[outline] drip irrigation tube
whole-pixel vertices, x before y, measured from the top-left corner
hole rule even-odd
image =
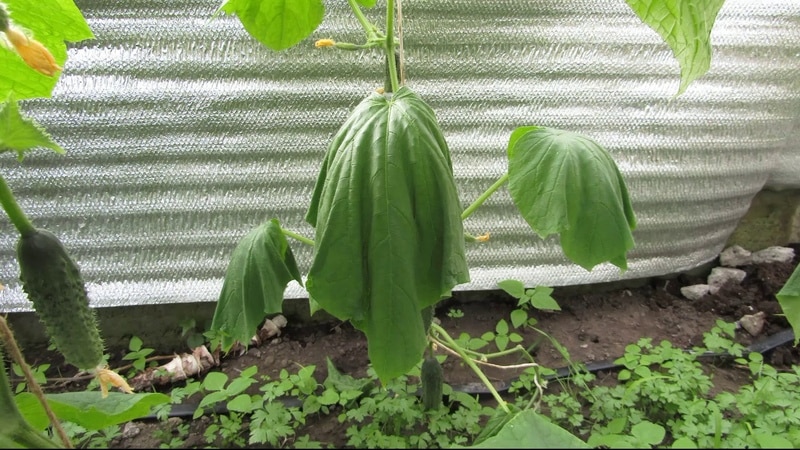
[[[756,352],[764,354],[795,339],[792,329],[785,329],[753,343],[745,349],[744,354]],[[623,366],[615,363],[616,358],[590,363],[584,365],[586,371],[593,373],[619,369]],[[194,403],[173,404],[168,417],[193,417],[198,405]],[[490,393],[481,382],[451,385],[453,390],[472,394],[486,394]],[[543,377],[546,381],[568,378],[574,374],[572,367],[563,367],[556,370],[553,374]],[[705,352],[697,356],[701,359],[722,360],[730,360],[736,357],[726,352]],[[224,401],[204,410],[204,414],[227,414],[228,410]],[[508,380],[494,383],[495,388],[499,393],[507,392],[518,376]],[[294,397],[285,397],[278,399],[288,407],[293,406],[297,407],[302,406],[302,401]],[[157,420],[155,415],[144,416],[140,420]]]

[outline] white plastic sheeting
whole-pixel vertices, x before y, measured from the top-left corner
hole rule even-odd
[[[766,187],[800,187],[800,0],[728,0],[719,15],[712,36],[714,52],[711,71],[676,99],[680,70],[668,47],[619,0],[405,0],[403,27],[407,82],[435,109],[450,146],[462,202],[466,206],[506,171],[505,147],[511,130],[522,125],[544,125],[587,134],[610,150],[626,178],[639,223],[627,273],[605,263],[589,272],[567,261],[553,237],[540,241],[520,217],[503,189],[464,223],[472,234],[492,232],[488,244],[467,244],[472,281],[457,290],[495,289],[497,280],[516,277],[529,285],[573,285],[669,274],[696,267],[716,257],[757,192]],[[2,174],[35,224],[57,233],[79,262],[95,307],[216,300],[232,248],[252,228],[273,216],[289,229],[313,238],[313,230],[303,219],[327,143],[354,105],[382,83],[384,70],[380,53],[314,49],[313,40],[324,38],[360,43],[362,34],[343,0],[328,0],[324,24],[311,38],[289,51],[273,52],[259,45],[233,16],[211,20],[219,0],[77,1],[97,39],[72,45],[63,75],[51,98],[23,102],[23,109],[40,122],[67,151],[62,157],[39,149],[19,164],[10,153],[0,159]],[[30,311],[30,305],[19,287],[13,228],[3,216],[0,239],[0,312]],[[290,239],[303,274],[311,264],[311,248]],[[287,287],[286,298],[303,298],[307,293],[295,282]]]

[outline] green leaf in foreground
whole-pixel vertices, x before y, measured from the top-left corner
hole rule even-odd
[[[242,239],[234,250],[227,269],[223,285],[212,322],[211,330],[220,332],[222,348],[229,349],[236,341],[247,344],[267,315],[281,312],[284,291],[288,283],[293,279],[302,284],[302,279],[296,264],[293,254],[277,220],[273,219],[254,229]]]
[[[655,30],[670,47],[681,68],[681,82],[677,95],[682,94],[691,82],[705,74],[709,70],[711,59],[711,48],[710,35],[718,13],[725,0],[707,0],[697,1],[675,0],[625,0],[643,22]]]
[[[221,6],[220,10],[228,14],[236,14],[247,32],[268,48],[276,51],[290,48],[311,35],[321,23],[324,15],[324,6],[321,0],[228,0]]]
[[[565,255],[571,260],[587,270],[602,262],[608,261],[623,270],[627,269],[627,252],[634,247],[632,232],[636,226],[636,220],[624,180],[609,153],[593,140],[575,133],[543,127],[520,127],[512,133],[508,147],[509,169],[509,191],[516,206],[525,220],[538,235],[544,238],[553,233],[560,233],[560,243]]]
[[[86,391],[45,395],[49,404],[55,414],[60,420],[72,422],[89,430],[98,430],[114,425],[123,423],[149,415],[153,407],[171,402],[170,396],[160,393],[146,393],[128,394],[117,392],[110,392],[106,398],[102,398],[102,393],[98,391]],[[21,393],[15,397],[18,408],[31,425],[38,429],[45,429],[50,423],[46,414],[40,403],[32,393]]]
[[[491,437],[482,440],[479,444],[468,447],[453,446],[453,448],[521,448],[538,449],[557,448],[561,449],[572,448],[591,448],[590,446],[566,430],[553,423],[548,419],[532,410],[528,409],[514,414],[512,418],[504,423],[499,431]]]
[[[782,288],[776,295],[783,312],[792,328],[795,336],[793,345],[797,345],[800,340],[800,266],[798,266]]]
[[[460,203],[453,175],[449,150],[432,109],[408,87],[402,87],[393,95],[372,94],[359,104],[334,137],[324,160],[306,218],[315,228],[315,255],[306,283],[310,296],[329,313],[342,320],[349,320],[367,336],[370,361],[382,383],[406,373],[420,361],[427,342],[422,310],[449,296],[453,287],[470,280],[465,255]]]
[[[52,140],[49,134],[33,119],[21,114],[18,103],[10,96],[6,101],[0,104],[0,153],[11,151],[16,151],[18,160],[23,161],[25,152],[38,147],[49,148],[60,154],[65,153],[64,149]]]
[[[66,41],[75,42],[95,38],[79,9],[72,0],[54,0],[50,1],[32,0],[2,0],[7,5],[12,22],[17,26],[25,29],[51,52],[57,64],[63,66],[67,58]],[[0,46],[0,87],[0,98],[6,98],[11,92],[20,100],[28,98],[50,97],[51,92],[60,76],[47,77],[27,66],[15,52]]]

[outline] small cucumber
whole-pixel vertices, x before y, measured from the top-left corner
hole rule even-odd
[[[438,360],[433,355],[425,358],[421,367],[422,401],[425,410],[434,410],[440,408],[442,404],[443,388],[443,370]]]
[[[40,320],[44,325],[48,334],[52,338],[57,349],[65,358],[67,362],[83,370],[95,369],[102,361],[104,345],[99,332],[94,311],[89,306],[89,302],[84,283],[79,268],[58,238],[48,230],[37,229],[32,232],[23,234],[17,244],[17,252],[22,287],[31,302]]]

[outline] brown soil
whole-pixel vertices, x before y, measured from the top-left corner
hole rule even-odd
[[[764,311],[767,321],[763,332],[755,338],[740,328],[735,339],[745,346],[788,328],[775,297],[796,266],[800,257],[796,256],[792,263],[772,263],[740,267],[748,273],[742,284],[727,284],[719,292],[696,301],[687,300],[680,293],[680,287],[705,282],[705,273],[655,278],[622,288],[613,285],[556,289],[553,295],[563,310],[559,312],[535,312],[539,327],[567,348],[574,362],[591,363],[610,361],[623,354],[625,347],[643,337],[652,337],[654,344],[666,339],[678,347],[689,349],[702,344],[702,336],[720,319],[733,323],[744,315]],[[280,335],[242,354],[223,357],[220,366],[212,369],[225,372],[233,379],[242,369],[255,365],[261,374],[276,379],[283,368],[295,373],[300,366],[315,365],[317,378],[320,383],[327,377],[326,357],[330,358],[341,372],[358,377],[365,376],[368,363],[366,342],[362,334],[346,323],[324,323],[312,327],[289,324]],[[462,293],[439,305],[436,314],[442,325],[454,338],[463,332],[476,337],[493,330],[499,319],[508,319],[517,301],[501,291]],[[157,448],[163,442],[152,433],[157,429],[167,429],[189,419],[173,417],[168,422],[138,421],[129,426],[131,437],[117,438],[113,443],[114,448]],[[534,330],[523,332],[524,346],[533,346],[532,353],[540,365],[554,368],[565,367],[567,363],[550,343]],[[309,434],[311,439],[341,447],[345,445],[345,426],[338,423],[334,418],[308,424],[298,435]],[[734,390],[749,380],[747,372],[736,368],[711,366],[706,368],[714,373],[715,390]],[[448,358],[444,366],[446,382],[460,386],[477,382],[477,377],[454,358]],[[766,352],[767,361],[777,367],[791,366],[800,362],[800,353],[789,342]],[[203,431],[211,420],[203,418],[191,422],[191,436],[184,447],[204,447]],[[518,374],[513,371],[487,370],[487,375],[502,389]],[[43,364],[45,356],[25,354],[30,363]],[[515,356],[495,361],[503,365],[520,362]],[[462,310],[463,317],[449,317],[450,310]],[[61,390],[80,385],[60,385]],[[800,246],[794,245],[796,255]]]

